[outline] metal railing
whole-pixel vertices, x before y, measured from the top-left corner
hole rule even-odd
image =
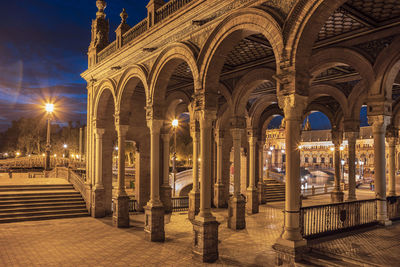
[[[387,206],[388,218],[391,220],[395,220],[400,219],[400,196],[390,196],[392,197],[387,197]]]
[[[156,23],[157,23],[168,17],[174,13],[187,4],[194,1],[195,0],[171,0],[156,11],[155,19]]]
[[[376,212],[377,206],[376,199],[355,201],[331,204],[306,207],[302,207],[300,211],[300,226],[303,237],[308,238],[324,235],[347,229],[350,229],[365,225],[377,223]]]
[[[173,197],[171,198],[172,204],[172,210],[173,212],[182,211],[187,211],[189,207],[189,200],[188,196],[183,196],[185,197]]]
[[[138,210],[138,204],[136,199],[132,198],[130,198],[129,201],[129,212],[137,212]]]

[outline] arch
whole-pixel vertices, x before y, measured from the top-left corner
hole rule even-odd
[[[375,82],[371,88],[369,95],[373,97],[376,96],[384,96],[386,100],[391,100],[392,96],[392,88],[396,77],[400,71],[400,37],[397,37],[390,45],[381,52],[375,62],[374,66],[374,70],[376,71],[378,79]]]
[[[287,58],[286,59],[291,66],[296,66],[296,70],[309,70],[309,59],[312,52],[312,48],[320,30],[326,21],[333,12],[348,0],[300,0],[295,5],[290,12],[283,29],[283,35],[286,41],[285,48]]]
[[[220,74],[225,60],[225,56],[233,47],[236,43],[246,37],[255,33],[260,33],[264,35],[270,43],[274,52],[276,64],[279,64],[283,49],[283,40],[280,25],[271,15],[262,10],[253,8],[245,8],[232,13],[226,17],[215,29],[208,38],[200,53],[199,58],[200,73],[202,78],[202,83],[204,90],[216,91],[215,85],[219,83]]]
[[[178,114],[175,114],[177,106],[183,103],[184,103],[188,106],[190,102],[190,98],[185,92],[181,91],[176,91],[170,94],[169,94],[166,100],[166,118],[167,120],[171,120]]]
[[[95,119],[99,121],[100,120],[105,116],[104,112],[101,111],[105,111],[109,101],[112,101],[114,108],[115,109],[116,105],[116,98],[115,94],[116,88],[116,84],[114,80],[110,79],[106,79],[102,81],[101,81],[97,87],[98,89],[95,96],[95,102],[94,109]],[[115,110],[114,111],[113,109],[113,114],[115,111]]]
[[[331,124],[332,127],[332,129],[335,124],[336,126],[335,114],[331,109],[321,104],[316,103],[312,103],[307,106],[307,107],[303,117],[303,122],[307,116],[313,111],[318,111],[322,113],[326,116],[327,116]]]
[[[309,94],[308,102],[310,103],[318,98],[322,96],[329,96],[335,99],[340,105],[344,115],[346,116],[350,113],[348,109],[349,107],[348,102],[346,97],[341,90],[333,85],[329,84],[318,84],[310,87],[309,92],[310,96]]]
[[[264,111],[260,118],[259,122],[261,126],[262,127],[258,127],[259,132],[258,133],[258,134],[262,141],[266,139],[266,130],[274,115],[279,115],[283,117],[284,117],[283,111],[281,110],[277,104],[273,104],[275,105],[270,106],[270,108]],[[262,122],[262,126],[261,124]]]
[[[196,60],[198,54],[198,50],[196,46],[190,43],[173,43],[163,50],[157,58],[149,75],[149,94],[148,103],[155,105],[164,105],[166,92],[169,80],[176,68],[180,63],[185,62],[190,69],[193,77],[194,87],[195,90],[201,87],[198,68]]]
[[[276,72],[271,69],[263,68],[261,69],[256,69],[249,72],[242,77],[239,81],[233,93],[233,114],[237,116],[243,116],[246,111],[246,106],[249,98],[254,89],[263,82],[269,81],[273,81],[273,76]]]
[[[270,106],[279,102],[276,95],[266,95],[256,100],[251,107],[249,113],[249,123],[248,127],[255,128],[259,127],[260,123],[261,116],[266,109]]]
[[[367,83],[366,85],[368,89],[373,83],[375,79],[375,72],[372,66],[368,60],[364,56],[357,52],[353,50],[348,48],[338,47],[334,47],[321,50],[316,53],[311,57],[310,62],[310,73],[312,76],[316,75],[325,70],[338,65],[343,64],[349,65],[355,69]]]

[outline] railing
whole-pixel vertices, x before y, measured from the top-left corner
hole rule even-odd
[[[394,196],[390,197],[387,197],[387,205],[388,217],[391,221],[392,220],[400,219],[400,196]]]
[[[122,45],[124,46],[142,34],[147,31],[148,20],[146,18],[133,27],[127,32],[123,35],[122,40]]]
[[[187,4],[195,0],[171,0],[156,11],[155,19],[156,23],[160,22],[161,21],[174,13]]]
[[[138,204],[136,199],[132,198],[130,198],[129,201],[129,212],[134,212],[138,211]]]
[[[0,160],[0,168],[27,168],[44,167],[45,163],[45,158],[46,157],[37,155],[37,156],[24,157]],[[85,163],[77,160],[74,160],[66,158],[59,157],[55,158],[56,157],[50,157],[50,166],[61,166],[59,165],[66,166],[72,166],[76,167],[81,166],[85,166]]]
[[[189,207],[189,199],[186,195],[185,197],[172,197],[171,202],[172,200],[172,210],[173,212],[182,211],[187,211]]]
[[[364,225],[373,224],[377,223],[376,212],[376,202],[375,198],[370,200],[365,200],[339,203],[306,207],[301,208],[301,213],[300,217],[301,225],[301,231],[304,238],[311,238],[317,236],[324,235],[347,229],[355,228]]]
[[[325,185],[323,186],[314,186],[306,188],[302,188],[301,191],[302,195],[305,196],[309,196],[326,194],[330,193],[334,188],[334,186],[329,186]]]
[[[97,56],[97,61],[100,62],[104,60],[107,57],[116,51],[116,41],[115,41],[111,43],[100,52],[99,53]]]
[[[90,200],[88,198],[86,195],[86,190],[84,178],[69,168],[63,167],[56,167],[47,175],[49,176],[53,176],[57,178],[61,178],[65,179],[72,184],[75,189],[80,192],[80,193],[86,202]]]

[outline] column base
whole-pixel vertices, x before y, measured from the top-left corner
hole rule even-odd
[[[342,202],[344,201],[344,195],[343,191],[335,191],[335,190],[331,192],[331,200],[333,203]]]
[[[129,198],[126,194],[121,196],[117,196],[113,198],[113,226],[120,228],[125,228],[129,227]]]
[[[91,209],[92,203],[91,204],[92,200],[92,185],[90,184],[85,184],[85,199],[86,207],[89,212],[90,216],[92,211]]]
[[[160,199],[164,207],[164,212],[167,214],[172,213],[172,203],[171,199],[172,193],[172,188],[168,185],[162,185],[160,189]]]
[[[245,201],[242,196],[234,196],[229,200],[228,211],[228,228],[235,230],[238,230],[243,229],[246,227],[245,216]]]
[[[264,186],[263,182],[260,181],[258,184],[258,200],[260,204],[264,204],[266,203],[266,199],[264,197],[265,193],[264,192]]]
[[[357,199],[355,195],[353,196],[351,196],[349,195],[346,200],[347,201],[356,201]]]
[[[308,251],[307,242],[305,239],[297,240],[293,241],[280,238],[279,237],[273,247],[276,253],[276,260],[275,265],[278,266],[284,265],[287,266],[294,266],[295,262],[299,262],[302,258],[304,254]]]
[[[247,192],[247,199],[246,208],[247,214],[255,214],[259,212],[259,206],[258,197],[258,193],[256,188],[252,189],[248,189]]]
[[[216,208],[226,208],[227,206],[227,202],[226,200],[224,191],[225,187],[223,184],[218,184],[217,182],[214,186],[214,204]]]
[[[378,199],[377,202],[377,220],[380,226],[388,226],[392,225],[392,222],[393,221],[389,220],[387,213],[387,201],[386,199],[382,200]]]
[[[91,216],[95,218],[101,218],[106,216],[105,204],[104,202],[105,196],[105,192],[104,188],[95,188],[92,194],[93,199],[92,200],[91,212]]]
[[[153,204],[149,202],[144,208],[145,212],[145,229],[144,227],[145,235],[145,239],[152,242],[164,242],[165,240],[164,221],[164,207],[161,205],[154,206]]]
[[[396,196],[396,192],[394,191],[389,191],[387,196],[389,197]]]
[[[203,217],[198,217],[194,220],[192,220],[194,236],[192,250],[193,254],[193,258],[198,260],[202,262],[214,262],[218,259],[219,255],[218,250],[218,229],[219,223],[213,218],[208,218],[205,221]]]
[[[189,220],[194,220],[196,215],[199,213],[200,203],[200,192],[196,192],[192,191],[189,194],[189,205],[188,216]]]

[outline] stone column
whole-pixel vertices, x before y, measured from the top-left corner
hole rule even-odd
[[[375,116],[369,116],[368,118],[369,122],[372,126],[373,135],[374,141],[374,173],[375,191],[377,202],[377,219],[379,223],[386,226],[391,225],[391,221],[388,218],[387,213],[386,190],[386,176],[385,143],[385,139],[386,127],[389,123],[390,117],[381,115],[377,115]]]
[[[266,199],[264,197],[264,153],[264,142],[262,141],[258,141],[259,157],[259,172],[258,191],[258,200],[259,204],[264,204],[266,203]]]
[[[193,142],[193,169],[192,167],[193,173],[193,187],[189,194],[189,205],[188,218],[192,221],[199,212],[200,208],[200,202],[199,179],[199,144],[200,134],[198,126],[195,120],[191,124],[191,134]]]
[[[113,198],[113,225],[117,227],[129,227],[129,198],[125,190],[125,144],[126,134],[129,128],[129,125],[119,125],[116,127],[118,135],[118,186],[116,194]]]
[[[160,158],[160,130],[164,121],[160,120],[150,119],[147,124],[150,129],[150,143],[151,148],[150,163],[150,174],[151,184],[150,199],[146,206],[144,207],[145,211],[145,238],[150,241],[157,242],[162,242],[165,240],[164,223],[164,208],[160,199],[159,191],[160,175],[159,177],[160,166],[159,162]]]
[[[248,135],[249,143],[249,185],[247,189],[247,200],[246,209],[248,214],[254,214],[259,212],[258,197],[256,185],[256,150],[257,138],[254,133],[255,132],[249,131],[249,137]]]
[[[240,176],[240,192],[244,197],[246,194],[246,192],[248,184],[248,171],[247,153],[245,150],[245,148],[241,148],[240,151],[240,171],[241,169]]]
[[[397,138],[393,136],[391,136],[386,139],[388,144],[389,152],[389,181],[388,179],[389,185],[389,189],[388,196],[395,196],[396,194],[396,181],[395,158],[395,154],[396,142]]]
[[[286,173],[285,196],[284,228],[283,232],[276,242],[273,247],[277,253],[277,261],[286,261],[291,262],[300,260],[302,254],[307,247],[307,242],[302,237],[300,230],[300,152],[299,148],[301,136],[301,131],[302,115],[307,103],[307,98],[299,95],[292,94],[290,95],[281,95],[279,99],[279,104],[284,111],[286,124],[285,127],[285,140],[286,162]]]
[[[200,155],[201,161],[200,168],[201,166],[200,177],[200,212],[192,221],[194,234],[192,251],[193,251],[194,256],[204,262],[213,262],[218,259],[218,228],[219,224],[211,212],[211,183],[212,179],[211,174],[211,145],[212,123],[216,116],[216,112],[213,111],[199,110],[200,136]]]
[[[352,201],[356,200],[356,167],[355,163],[356,157],[356,141],[358,137],[358,132],[346,132],[345,134],[347,138],[348,142],[348,152],[349,160],[348,164],[349,168],[349,185],[348,196],[347,201]]]
[[[234,156],[234,192],[232,197],[230,198],[228,206],[228,228],[236,230],[245,228],[245,201],[241,193],[241,138],[243,133],[243,129],[237,128],[232,128],[231,133],[233,142]],[[236,121],[231,124],[236,125]]]
[[[102,146],[103,142],[103,134],[105,133],[105,129],[101,128],[96,128],[95,131],[96,152],[95,159],[96,159],[95,166],[95,185],[93,189],[93,195],[92,208],[91,215],[96,218],[103,217],[105,216],[105,192],[102,179],[103,171],[102,156],[103,158],[103,150]]]
[[[172,193],[172,189],[170,185],[169,178],[169,172],[170,150],[170,134],[168,133],[163,133],[161,135],[163,143],[163,147],[162,152],[163,150],[162,161],[162,172],[163,182],[160,189],[161,189],[160,195],[161,201],[162,202],[164,207],[165,213],[171,213],[172,211],[172,203],[171,199]]]
[[[216,165],[217,180],[215,185],[214,186],[214,205],[218,208],[225,208],[227,205],[224,191],[225,189],[224,185],[222,181],[222,147],[224,138],[223,133],[224,135],[223,131],[217,130],[215,134],[216,150],[217,154],[216,161]]]
[[[334,160],[333,158],[335,174],[334,175],[334,188],[331,193],[331,201],[335,203],[338,202],[343,202],[344,200],[344,194],[342,190],[340,185],[341,179],[341,163],[340,152],[341,154],[340,148],[342,141],[342,132],[337,130],[333,130],[332,133],[332,141],[334,145]]]

